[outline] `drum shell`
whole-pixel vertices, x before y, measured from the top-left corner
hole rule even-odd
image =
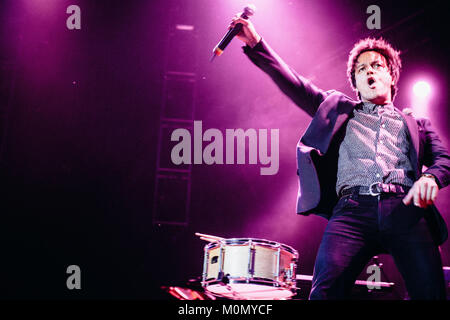
[[[290,290],[295,288],[295,272],[298,255],[297,251],[288,246],[271,241],[260,239],[241,238],[237,239],[230,239],[205,246],[204,268],[202,284],[207,288],[210,285],[223,282],[236,283],[250,283],[262,285],[286,288]]]

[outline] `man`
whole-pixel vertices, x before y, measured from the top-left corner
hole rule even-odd
[[[403,112],[393,106],[401,65],[399,53],[383,40],[365,39],[356,44],[350,54],[348,64],[348,77],[360,100],[356,101],[335,90],[325,92],[319,89],[286,65],[258,34],[251,22],[236,16],[230,24],[230,28],[240,22],[243,26],[242,31],[236,36],[245,43],[244,52],[254,63],[271,77],[282,91],[313,118],[307,130],[298,143],[297,150],[299,185],[297,213],[305,215],[313,213],[329,219],[316,259],[310,299],[348,299],[356,278],[374,255],[382,253],[391,254],[403,278],[410,297],[414,299],[445,299],[446,293],[441,258],[438,248],[447,238],[447,226],[433,204],[440,189],[448,185],[450,180],[450,157],[427,119],[414,119],[410,113]],[[422,173],[423,165],[429,167]]]

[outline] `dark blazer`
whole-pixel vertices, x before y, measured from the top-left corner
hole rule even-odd
[[[308,215],[312,213],[329,219],[333,208],[338,200],[335,189],[337,176],[337,167],[339,147],[344,138],[346,126],[349,120],[353,115],[353,109],[363,102],[354,100],[340,92],[332,90],[324,92],[315,86],[308,80],[299,75],[284,62],[268,45],[265,41],[261,40],[254,48],[243,47],[245,54],[250,58],[252,62],[269,75],[283,92],[312,117],[310,124],[298,143],[297,148],[297,173],[299,177],[299,186],[297,200],[297,214]],[[450,159],[449,155],[428,119],[416,119],[410,114],[406,114],[397,109],[395,110],[403,117],[407,126],[411,145],[409,157],[413,166],[416,180],[421,176],[423,164],[429,168],[425,172],[434,175],[440,189],[450,184]],[[445,222],[434,205],[427,210],[426,218],[429,224],[436,242],[441,245],[448,237],[447,228]]]

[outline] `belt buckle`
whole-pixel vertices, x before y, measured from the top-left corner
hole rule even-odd
[[[382,183],[378,182],[374,182],[376,183],[372,183],[369,187],[369,194],[372,196],[377,196],[381,194],[380,190],[379,192],[378,190],[377,193],[373,192],[372,190],[374,186],[378,186]]]

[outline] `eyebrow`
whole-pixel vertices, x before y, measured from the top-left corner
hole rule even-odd
[[[371,64],[379,62],[378,63],[384,64],[383,65],[385,64],[383,60],[379,58],[377,58],[377,59],[371,62]],[[362,66],[366,65],[366,63],[359,63],[356,65],[356,69],[357,69]]]

